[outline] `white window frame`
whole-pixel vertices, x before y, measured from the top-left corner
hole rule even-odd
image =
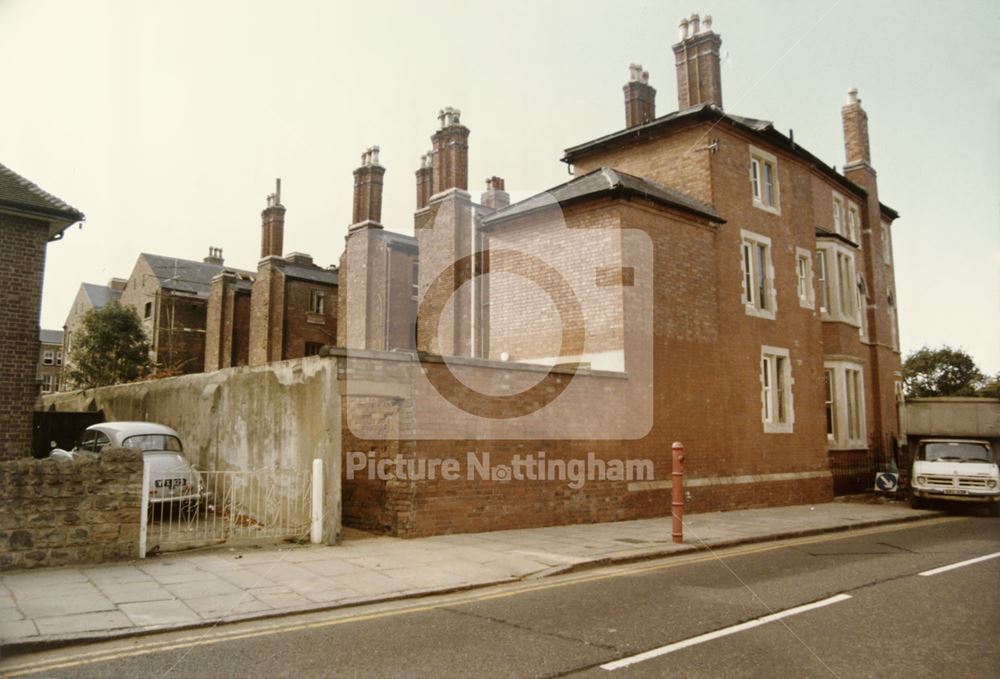
[[[63,362],[63,351],[61,350],[57,350],[56,352],[55,359],[56,363],[54,363],[58,366],[61,366]]]
[[[750,162],[748,171],[753,205],[758,208],[777,215],[781,215],[780,202],[780,183],[777,156],[757,147],[749,146]],[[770,177],[770,201],[769,203],[766,188],[766,181]]]
[[[833,395],[834,435],[831,439],[828,435],[830,449],[858,449],[867,448],[867,434],[864,369],[861,363],[846,359],[824,360],[824,369],[831,372],[833,379]]]
[[[773,265],[771,239],[765,236],[741,229],[740,265],[741,269],[741,300],[747,315],[774,320],[777,307],[777,299],[775,284],[775,273]],[[764,252],[764,262],[761,268],[759,253],[762,247]],[[762,281],[764,289],[762,296],[760,289]]]
[[[827,314],[829,310],[829,299],[830,295],[829,288],[829,278],[827,272],[829,268],[827,254],[825,249],[817,249],[816,255],[817,269],[818,302],[820,314]]]
[[[891,265],[893,261],[892,251],[891,230],[891,225],[887,222],[883,220],[881,223],[881,237],[882,255],[883,263]]]
[[[43,351],[42,360],[42,365],[54,365],[54,352],[48,349]]]
[[[847,238],[861,246],[861,217],[859,208],[856,204],[849,202],[847,205],[847,233],[845,234]]]
[[[310,289],[309,312],[310,314],[323,315],[325,308],[325,291],[319,289],[313,288]]]
[[[46,394],[53,393],[53,374],[42,374],[41,377],[41,393]]]
[[[845,197],[841,194],[836,192],[832,192],[832,231],[837,234],[842,236],[846,236],[846,202]]]
[[[793,383],[789,350],[785,348],[766,346],[762,346],[760,360],[761,414],[764,433],[792,433],[794,425]]]
[[[843,322],[861,328],[861,310],[859,309],[857,287],[857,269],[855,249],[832,240],[824,240],[817,243],[817,255],[824,259],[819,265],[820,285],[825,284],[825,301],[822,289],[820,296],[820,308],[822,320]]]
[[[836,441],[838,433],[836,411],[836,400],[837,396],[836,379],[835,369],[824,367],[824,414],[826,419],[827,441]]]
[[[796,247],[796,275],[797,293],[799,301],[801,307],[811,309],[815,308],[816,295],[813,283],[813,256],[809,251],[803,248]]]

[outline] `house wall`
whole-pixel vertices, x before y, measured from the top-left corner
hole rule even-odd
[[[284,306],[284,325],[282,358],[287,359],[304,357],[306,343],[314,343],[322,345],[335,345],[337,337],[337,286],[311,281],[301,280],[285,276]],[[324,295],[324,308],[322,314],[310,313],[310,297],[313,290],[321,291]]]
[[[38,394],[37,369],[39,350],[39,320],[43,275],[48,234],[48,224],[44,222],[0,213],[0,240],[3,244],[3,255],[0,267],[0,304],[4,320],[0,329],[0,458],[12,458],[30,455],[33,403]]]

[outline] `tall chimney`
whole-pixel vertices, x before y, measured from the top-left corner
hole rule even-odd
[[[283,233],[285,208],[281,203],[281,180],[279,177],[276,181],[276,192],[267,196],[267,207],[261,212],[262,220],[261,259],[270,256],[281,256],[283,248]]]
[[[677,72],[678,92],[678,106],[680,110],[706,103],[722,108],[722,97],[720,63],[721,37],[712,31],[712,17],[707,15],[702,19],[696,14],[687,19],[682,19],[679,24],[679,42],[673,45]]]
[[[655,100],[656,90],[648,84],[649,76],[648,72],[644,71],[641,66],[633,63],[629,68],[630,75],[628,83],[623,87],[626,113],[626,127],[630,128],[651,121],[655,118]]]
[[[379,146],[371,146],[362,154],[361,166],[354,170],[354,196],[352,224],[356,225],[367,222],[381,224],[381,219],[383,180],[386,169],[379,164]]]
[[[416,186],[417,210],[425,208],[428,204],[430,197],[434,193],[433,186],[433,151],[427,151],[429,152],[421,157],[421,163],[420,167],[416,172]]]
[[[468,190],[468,143],[469,129],[460,123],[460,110],[448,106],[439,112],[439,130],[432,136],[433,152],[432,166],[433,170],[433,192],[439,193],[452,188]]]
[[[848,92],[846,104],[842,108],[842,115],[846,161],[845,167],[853,165],[870,164],[870,151],[867,114],[861,106],[857,88],[851,88]]]
[[[486,207],[498,210],[510,205],[510,196],[505,190],[505,182],[503,178],[495,176],[486,179],[486,185],[487,189],[481,196],[481,204]]]

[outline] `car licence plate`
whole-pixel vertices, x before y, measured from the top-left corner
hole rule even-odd
[[[173,479],[159,479],[154,482],[155,487],[160,488],[176,488],[186,486],[187,480],[183,478],[175,478]]]

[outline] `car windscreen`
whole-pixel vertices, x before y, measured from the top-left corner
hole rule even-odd
[[[180,440],[174,436],[161,434],[146,434],[144,435],[135,435],[125,438],[122,443],[123,447],[139,449],[143,451],[162,451],[183,452],[182,446]]]
[[[921,444],[918,456],[918,460],[931,461],[941,460],[946,461],[973,462],[994,462],[994,457],[989,446],[980,443],[968,442],[934,442]]]

